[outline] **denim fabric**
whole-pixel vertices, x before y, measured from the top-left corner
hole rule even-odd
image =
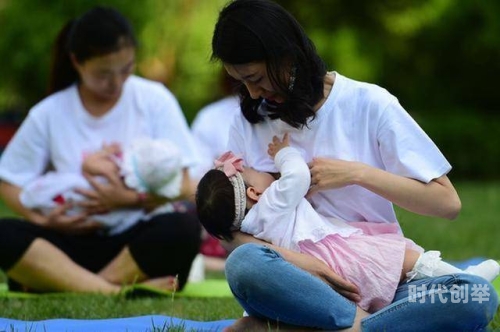
[[[251,315],[293,325],[304,326],[332,330],[350,327],[354,319],[356,308],[355,304],[341,296],[319,279],[287,262],[276,252],[265,246],[254,244],[245,244],[234,250],[229,256],[226,263],[226,277],[233,293],[246,312]],[[497,294],[491,284],[479,277],[463,274],[458,274],[414,281],[400,285],[392,304],[362,320],[362,331],[483,331],[495,314],[498,304]]]
[[[276,252],[265,246],[253,244],[245,244],[235,249],[229,256],[226,262],[226,277],[233,293],[241,305],[249,315],[269,319],[288,324],[326,329],[350,327],[353,322],[356,310],[355,304],[333,291],[326,283],[306,272],[287,262]]]
[[[362,322],[363,331],[444,331],[485,331],[488,324],[493,318],[498,306],[498,299],[496,291],[491,284],[481,277],[464,274],[456,274],[418,280],[403,284],[399,286],[392,304],[366,318]]]

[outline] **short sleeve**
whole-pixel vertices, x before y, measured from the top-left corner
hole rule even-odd
[[[380,114],[377,138],[382,160],[388,172],[411,178],[427,183],[434,179],[446,174],[451,170],[451,166],[436,145],[409,114],[402,107],[397,100],[393,100]]]
[[[44,112],[39,109],[32,109],[5,149],[0,160],[0,179],[11,184],[21,187],[30,182],[43,173],[46,169],[49,159],[49,154],[48,131],[45,122]]]

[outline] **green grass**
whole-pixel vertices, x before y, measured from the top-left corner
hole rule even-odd
[[[235,318],[241,316],[243,311],[234,299],[228,298],[195,299],[179,298],[149,298],[129,300],[119,296],[114,297],[101,295],[92,295],[41,296],[35,299],[12,299],[4,298],[0,299],[0,316],[24,320],[40,320],[54,318],[70,318],[97,319],[127,317],[146,315],[166,315],[202,321],[206,321]]]
[[[490,183],[468,183],[456,183],[456,188],[462,200],[462,210],[458,218],[453,221],[416,215],[400,209],[396,209],[400,223],[406,236],[410,238],[428,250],[441,250],[443,259],[450,260],[461,260],[479,256],[500,259],[500,226],[499,222],[500,210],[500,182]]]
[[[500,214],[500,183],[484,183],[463,182],[455,184],[461,197],[463,207],[460,216],[454,221],[418,216],[399,209],[396,210],[405,234],[426,249],[441,250],[444,260],[462,260],[474,257],[484,257],[500,259],[500,247],[499,243],[500,229],[498,218]],[[0,298],[0,317],[28,320],[37,320],[55,318],[74,318],[91,319],[138,316],[143,315],[166,315],[202,321],[236,318],[241,316],[242,310],[234,299],[219,299],[164,298],[126,300],[121,297],[109,297],[97,295],[80,295],[76,296],[53,297],[44,296],[34,299],[16,299]],[[500,309],[491,325],[495,329],[500,329]],[[10,213],[0,203],[0,215],[4,216]],[[5,278],[0,274],[0,282]],[[221,277],[219,274],[211,277]]]

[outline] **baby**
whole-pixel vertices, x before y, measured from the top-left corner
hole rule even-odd
[[[106,179],[117,175],[121,176],[126,186],[137,191],[139,195],[152,194],[172,199],[179,197],[182,183],[182,176],[181,154],[177,146],[167,140],[142,138],[135,141],[123,151],[118,144],[105,145],[103,149],[84,157],[82,165],[82,172],[97,177],[97,181],[106,181]],[[45,214],[49,213],[52,209],[61,204],[74,203],[68,214],[74,214],[82,212],[77,203],[85,198],[73,190],[77,188],[92,189],[82,173],[47,172],[24,187],[20,195],[20,202],[27,208],[36,209]],[[93,215],[92,219],[102,224],[105,229],[111,234],[117,233],[132,225],[123,220],[133,220],[132,215],[137,213],[137,221],[144,213],[137,209],[122,209],[103,214]],[[145,218],[150,218],[155,214],[173,211],[172,205],[168,203],[150,212]]]

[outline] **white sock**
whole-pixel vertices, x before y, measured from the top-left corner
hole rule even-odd
[[[420,255],[412,270],[407,273],[408,281],[415,279],[421,279],[429,277],[436,277],[450,274],[459,273],[463,273],[465,272],[448,263],[442,261],[440,255],[440,251],[427,251]]]
[[[489,282],[493,281],[500,273],[500,264],[496,261],[491,259],[484,261],[477,265],[470,266],[464,270],[462,270],[448,263],[442,261],[440,255],[440,251],[427,251],[420,255],[412,270],[407,273],[408,281],[415,279],[422,279],[428,277],[436,277],[450,274],[461,273],[466,273],[479,276],[485,279]]]
[[[464,272],[482,277],[490,282],[494,280],[500,273],[500,266],[498,262],[492,259],[484,261],[477,265],[470,266],[464,270]]]

